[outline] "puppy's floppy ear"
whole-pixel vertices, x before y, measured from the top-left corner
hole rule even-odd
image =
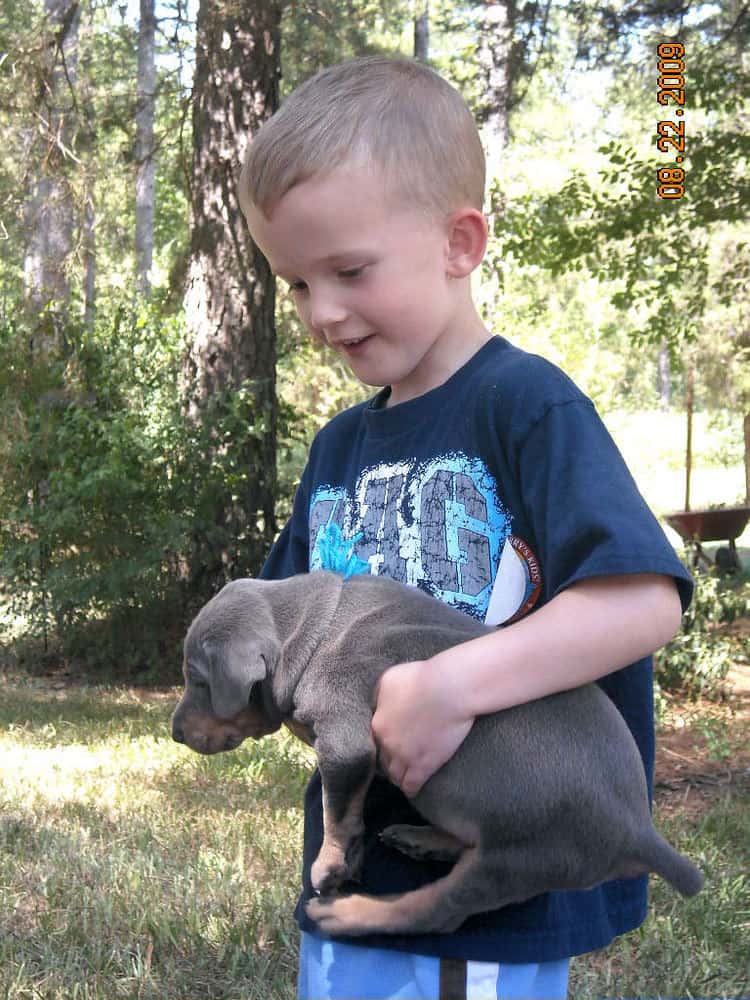
[[[218,718],[231,719],[247,707],[254,684],[263,680],[266,675],[269,658],[275,658],[276,654],[273,644],[235,637],[223,643],[211,643],[209,653],[213,668],[211,672],[211,699],[213,711]]]

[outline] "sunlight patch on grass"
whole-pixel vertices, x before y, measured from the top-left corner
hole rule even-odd
[[[56,804],[87,798],[113,807],[132,796],[131,784],[168,773],[170,764],[168,759],[160,761],[144,752],[146,741],[157,745],[159,740],[129,742],[127,754],[117,753],[117,760],[113,761],[112,750],[103,745],[93,747],[81,744],[74,744],[53,748],[19,746],[14,740],[0,740],[0,777],[6,794],[10,799],[28,800],[30,796]]]
[[[133,998],[239,997],[287,1000],[293,979],[296,933],[291,916],[296,895],[301,841],[301,798],[310,768],[308,752],[283,733],[230,754],[201,758],[169,739],[169,716],[177,698],[142,699],[134,692],[76,689],[60,693],[33,686],[6,689],[0,712],[0,994],[13,999],[42,995],[55,1000]]]

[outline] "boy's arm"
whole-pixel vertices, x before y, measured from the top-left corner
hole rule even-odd
[[[588,683],[646,656],[669,641],[680,627],[681,604],[673,578],[654,574],[590,578],[571,585],[537,611],[514,624],[441,653],[429,660],[395,665],[382,676],[372,725],[381,763],[390,779],[410,797],[454,752],[469,732],[475,717]]]

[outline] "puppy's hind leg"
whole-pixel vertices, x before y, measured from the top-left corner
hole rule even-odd
[[[446,862],[457,861],[467,845],[461,842],[451,834],[435,827],[399,824],[386,827],[380,834],[381,841],[387,845],[414,859]]]
[[[316,922],[321,932],[328,935],[355,936],[373,933],[411,933],[452,932],[471,914],[495,909],[534,894],[518,895],[519,886],[512,887],[512,864],[487,864],[487,858],[478,846],[465,849],[457,863],[448,875],[419,889],[402,894],[384,897],[353,895],[311,900],[306,908],[309,917]]]

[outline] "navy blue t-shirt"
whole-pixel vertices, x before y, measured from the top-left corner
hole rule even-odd
[[[347,576],[359,573],[383,575],[420,588],[484,622],[503,624],[532,611],[578,580],[604,575],[654,573],[675,577],[684,608],[689,603],[693,584],[638,490],[591,402],[552,364],[518,349],[502,338],[492,338],[444,384],[417,398],[386,409],[388,389],[337,416],[316,436],[294,502],[293,514],[270,553],[261,575],[273,579],[325,568]],[[647,879],[615,880],[588,891],[551,893],[489,913],[472,916],[455,934],[358,937],[361,944],[481,961],[508,962],[550,961],[597,949],[641,923],[646,915]],[[383,779],[375,778],[365,804],[366,846],[360,891],[375,894],[401,892],[433,880],[448,871],[442,863],[414,861],[380,843],[378,833],[390,823],[421,822],[404,795]],[[654,757],[652,666],[650,657],[603,678],[599,683],[619,708],[638,743],[651,789]],[[322,806],[320,780],[317,771],[306,791],[302,897],[295,913],[303,930],[316,932],[302,905],[311,896],[310,867],[322,844]]]

